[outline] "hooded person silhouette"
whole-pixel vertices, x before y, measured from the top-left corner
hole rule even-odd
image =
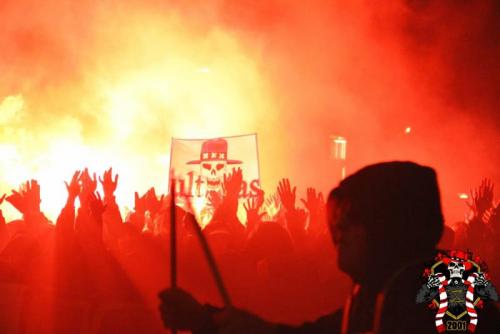
[[[337,263],[340,269],[350,276],[353,282],[352,292],[343,309],[324,316],[315,321],[296,326],[270,323],[248,312],[234,308],[230,309],[219,309],[199,304],[189,293],[179,289],[168,289],[160,293],[160,312],[166,327],[174,327],[196,333],[274,333],[278,334],[369,333],[435,333],[433,314],[415,302],[415,295],[422,283],[421,278],[426,263],[434,258],[437,244],[443,232],[443,218],[436,174],[433,169],[410,162],[395,162],[380,163],[368,166],[347,177],[329,194],[327,206],[328,223],[332,238],[338,254]],[[481,323],[477,328],[477,333],[500,333],[498,311],[493,304],[484,309]]]

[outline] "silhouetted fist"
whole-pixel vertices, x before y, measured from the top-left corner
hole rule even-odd
[[[168,289],[159,293],[159,297],[161,301],[159,308],[162,320],[166,328],[174,328],[180,330],[196,331],[210,325],[211,317],[208,310],[206,309],[195,299],[187,292],[181,289],[175,288],[177,289]]]

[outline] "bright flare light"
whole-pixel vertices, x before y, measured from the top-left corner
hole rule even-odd
[[[258,113],[265,113],[272,109],[272,99],[267,94],[266,82],[253,59],[231,34],[214,27],[198,34],[179,16],[168,17],[137,11],[93,22],[94,35],[80,52],[84,58],[78,65],[75,75],[62,82],[45,87],[36,87],[31,91],[0,97],[0,193],[9,191],[28,179],[36,178],[41,186],[42,208],[51,220],[55,220],[66,199],[66,191],[63,181],[70,179],[74,171],[87,167],[100,175],[109,167],[120,174],[116,196],[119,206],[132,208],[134,191],[144,192],[153,185],[159,193],[167,193],[170,137],[215,137],[257,131]],[[4,203],[3,209],[7,219],[14,219],[19,215]]]

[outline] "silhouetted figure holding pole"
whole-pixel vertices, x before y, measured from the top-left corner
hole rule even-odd
[[[415,296],[421,285],[422,273],[426,263],[433,259],[443,230],[443,221],[438,184],[434,170],[411,162],[388,162],[368,166],[343,180],[329,195],[327,204],[328,222],[333,242],[338,251],[338,267],[350,276],[353,282],[352,292],[343,309],[300,326],[290,326],[270,323],[250,313],[233,307],[221,309],[201,305],[187,292],[177,289],[166,290],[160,294],[162,318],[167,327],[175,325],[180,329],[190,330],[194,333],[260,333],[293,334],[362,333],[435,333],[434,314],[415,302]],[[498,311],[492,306],[485,309],[476,333],[499,333],[498,322]]]

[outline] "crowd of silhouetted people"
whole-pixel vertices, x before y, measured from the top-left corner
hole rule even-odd
[[[67,200],[55,222],[49,221],[40,210],[40,188],[36,180],[31,180],[0,198],[0,206],[13,205],[23,218],[6,222],[0,211],[0,325],[6,333],[165,333],[158,311],[158,292],[170,285],[169,254],[171,203],[170,195],[160,195],[152,188],[144,194],[135,193],[135,207],[126,217],[122,216],[114,193],[119,184],[118,176],[109,170],[99,177],[85,170],[76,172],[66,184]],[[339,270],[326,217],[325,199],[321,193],[312,188],[307,189],[304,198],[299,201],[295,189],[288,179],[283,179],[273,194],[260,193],[245,200],[246,221],[240,221],[237,214],[242,178],[242,170],[233,170],[224,181],[221,191],[206,194],[213,214],[211,221],[204,227],[203,232],[209,243],[234,304],[276,323],[298,324],[341,307],[350,291],[349,278]],[[495,201],[493,183],[485,181],[469,195],[469,220],[445,228],[440,246],[449,249],[471,249],[488,263],[492,281],[497,283],[500,276],[500,206]],[[177,230],[179,286],[189,291],[204,304],[221,305],[219,294],[192,225],[195,216],[184,207],[176,206],[175,213]]]
[[[448,241],[453,248],[462,249],[470,249],[481,256],[485,261],[487,265],[493,281],[500,283],[500,252],[498,248],[500,244],[500,202],[494,196],[494,185],[489,179],[484,179],[479,186],[471,190],[467,204],[468,206],[468,217],[466,221],[462,221],[455,224],[454,230],[449,233],[450,240]]]

